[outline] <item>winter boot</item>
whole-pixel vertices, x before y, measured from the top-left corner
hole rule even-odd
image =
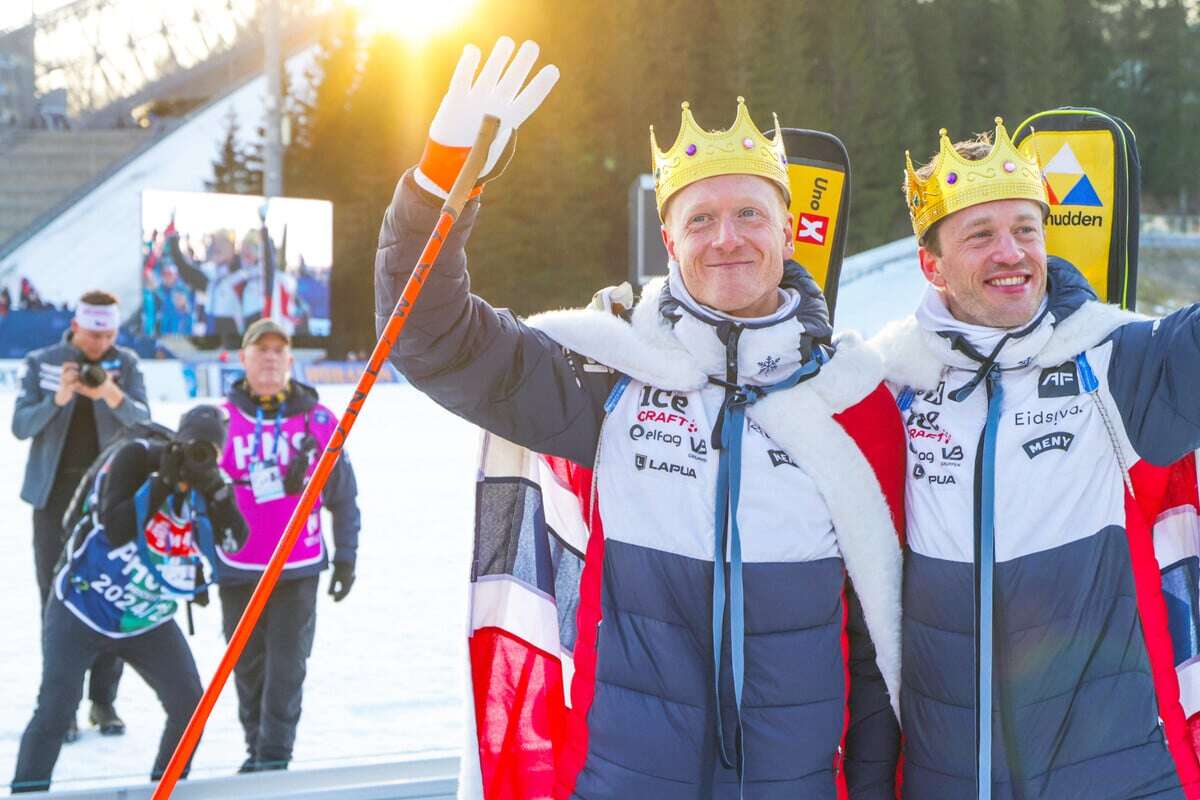
[[[89,719],[91,723],[99,728],[101,734],[105,736],[117,736],[125,734],[126,725],[118,715],[113,705],[108,703],[102,703],[93,701],[90,708]]]
[[[75,715],[73,715],[70,721],[70,723],[63,737],[64,743],[68,744],[76,742],[80,737],[80,733]]]

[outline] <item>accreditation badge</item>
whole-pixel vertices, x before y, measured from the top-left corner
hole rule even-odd
[[[249,475],[251,487],[256,503],[264,503],[280,499],[285,496],[284,484],[279,466],[276,462],[260,462],[250,464]]]

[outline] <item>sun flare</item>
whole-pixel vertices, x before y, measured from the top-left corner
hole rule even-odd
[[[350,0],[351,4],[359,9],[364,25],[375,32],[395,35],[414,43],[421,43],[436,34],[448,30],[463,20],[476,4],[476,0]]]

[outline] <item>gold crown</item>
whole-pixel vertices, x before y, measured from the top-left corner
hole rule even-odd
[[[665,154],[659,149],[652,124],[650,134],[657,204],[660,218],[666,201],[679,190],[690,184],[709,177],[731,174],[745,174],[758,176],[777,182],[790,204],[787,159],[777,116],[773,115],[775,127],[774,140],[769,139],[755,126],[746,108],[744,98],[739,95],[737,114],[733,125],[725,131],[704,131],[695,121],[688,102],[683,102],[681,125],[675,144]]]
[[[1048,211],[1049,203],[1038,158],[1031,145],[1032,136],[1020,150],[1013,145],[1000,117],[995,117],[996,128],[992,149],[986,158],[974,161],[964,159],[955,149],[944,127],[939,130],[939,151],[935,157],[933,173],[924,181],[917,177],[909,151],[905,153],[905,179],[906,199],[915,234],[919,238],[936,222],[962,209],[985,202],[1006,199],[1028,199],[1041,203]]]

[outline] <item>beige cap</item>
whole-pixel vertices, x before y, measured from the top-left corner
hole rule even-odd
[[[256,321],[249,326],[243,336],[242,344],[243,348],[255,343],[265,335],[278,335],[290,346],[291,342],[291,337],[280,324],[270,318],[264,318]]]

